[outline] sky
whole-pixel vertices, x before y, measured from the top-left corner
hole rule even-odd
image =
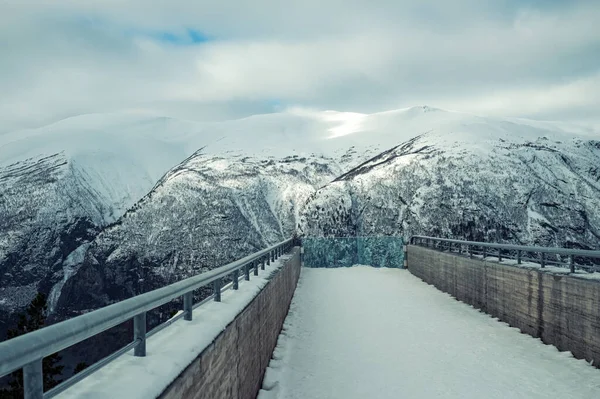
[[[290,107],[370,113],[425,104],[429,106],[488,115],[598,123],[600,113],[600,0],[515,0],[303,0],[299,1],[255,0],[182,1],[173,0],[0,0],[0,132],[43,125],[63,118],[88,113],[139,111],[195,120],[221,120],[284,110]]]

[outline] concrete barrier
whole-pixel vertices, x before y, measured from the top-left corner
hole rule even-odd
[[[159,397],[165,399],[183,398],[187,399],[191,398],[198,399],[202,398],[219,399],[224,398],[255,399],[260,389],[265,370],[270,360],[294,293],[301,269],[300,260],[300,248],[293,248],[292,256],[253,300],[225,329],[180,375]]]
[[[504,265],[496,261],[490,261],[437,251],[417,246],[410,245],[407,249],[408,269],[415,276],[462,301],[471,305],[535,337],[539,337],[544,343],[554,345],[561,351],[571,351],[575,357],[593,362],[595,366],[600,368],[600,281],[580,278],[568,275],[556,274],[538,269]]]

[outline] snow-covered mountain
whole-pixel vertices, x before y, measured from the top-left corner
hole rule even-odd
[[[136,115],[92,115],[77,117],[40,129],[0,136],[0,308],[8,315],[26,304],[38,289],[50,294],[51,306],[60,316],[91,309],[220,265],[299,231],[311,235],[400,234],[406,236],[414,233],[588,248],[600,248],[600,133],[565,124],[482,117],[424,107],[415,107],[371,115],[297,110],[219,123],[200,123]]]
[[[303,210],[299,230],[306,235],[352,236],[425,234],[433,236],[464,238],[477,241],[504,242],[591,249],[600,247],[600,141],[569,137],[561,132],[527,127],[518,135],[512,135],[524,127],[513,122],[502,124],[481,121],[450,130],[436,129],[407,141],[350,170],[312,195]]]
[[[314,160],[317,170],[307,170],[305,178],[313,190],[329,181],[342,171],[342,166],[361,156],[347,151],[347,145],[334,145],[331,140],[341,123],[331,116],[344,114],[333,113],[289,112],[281,114],[265,115],[221,123],[200,123],[136,114],[86,115],[68,119],[46,127],[0,135],[0,311],[11,313],[28,304],[38,290],[51,294],[50,308],[54,308],[62,287],[81,261],[92,240],[104,229],[118,222],[130,208],[132,213],[148,200],[144,197],[173,182],[183,180],[179,177],[192,162],[189,158],[195,154],[210,162],[206,167],[226,173],[230,162],[238,162],[241,172],[250,164],[248,159],[260,160],[256,168],[269,167],[278,160],[288,168],[299,162],[291,159],[311,159],[306,167]],[[288,189],[288,193],[271,192],[272,202],[276,204],[280,195],[296,197],[294,189]],[[364,153],[375,154],[379,146],[369,146]]]

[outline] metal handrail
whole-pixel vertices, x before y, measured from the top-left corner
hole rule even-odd
[[[416,245],[429,246],[429,243],[441,243],[456,244],[462,246],[466,246],[470,257],[473,253],[473,247],[478,247],[484,249],[482,253],[484,258],[488,255],[493,255],[484,250],[488,248],[498,250],[499,259],[502,260],[502,251],[517,251],[517,263],[521,265],[522,253],[541,253],[541,268],[545,267],[546,263],[544,254],[551,254],[569,256],[570,273],[575,273],[575,264],[574,257],[596,258],[600,259],[600,251],[561,248],[517,245],[511,244],[501,244],[459,240],[415,235],[410,237],[409,244]],[[510,258],[510,256],[503,257]]]
[[[193,291],[212,283],[214,287],[214,301],[220,301],[222,286],[222,279],[232,275],[233,289],[237,289],[240,269],[244,269],[245,280],[250,280],[250,268],[254,266],[254,275],[258,275],[258,266],[260,262],[269,264],[291,248],[295,238],[291,238],[268,248],[213,270],[125,300],[15,338],[0,343],[0,377],[22,368],[24,372],[25,399],[51,397],[43,394],[42,359],[66,348],[92,337],[126,321],[134,318],[134,334],[133,341],[137,343],[134,348],[134,356],[146,356],[146,313],[179,297],[183,297],[184,320],[192,320],[193,298]],[[59,393],[54,390],[53,395]]]

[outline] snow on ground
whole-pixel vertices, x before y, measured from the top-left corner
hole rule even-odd
[[[276,349],[265,377],[259,399],[356,398],[456,399],[483,398],[490,399],[600,398],[600,372],[582,360],[575,360],[569,352],[561,352],[457,300],[412,276],[407,270],[361,267],[334,269],[303,269],[297,290]]]
[[[148,339],[146,357],[133,357],[133,349],[55,397],[61,399],[102,399],[109,398],[146,399],[158,397],[163,391],[234,319],[261,290],[267,283],[271,274],[282,266],[290,255],[284,255],[256,276],[251,275],[251,281],[240,280],[239,291],[228,290],[222,293],[221,303],[210,301],[193,310],[193,321],[187,321],[180,319]]]

